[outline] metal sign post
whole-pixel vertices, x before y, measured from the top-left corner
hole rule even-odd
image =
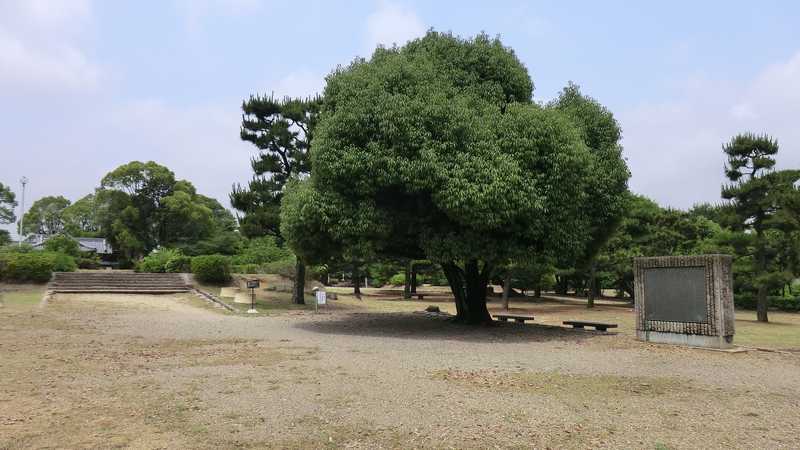
[[[253,314],[257,313],[257,310],[255,308],[255,289],[260,286],[260,281],[256,279],[251,280],[247,280],[247,286],[251,291],[251,308],[246,313]]]

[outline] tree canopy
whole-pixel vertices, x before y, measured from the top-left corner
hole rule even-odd
[[[7,186],[0,182],[0,225],[12,223],[17,219],[14,213],[14,209],[17,205],[14,192]],[[0,230],[0,244],[4,244],[11,240],[9,234],[6,230]]]
[[[322,113],[315,137],[312,164],[314,169],[308,182],[293,183],[285,196],[281,229],[298,255],[313,261],[326,257],[332,250],[351,249],[378,256],[433,260],[442,266],[456,300],[457,319],[475,324],[491,320],[485,306],[486,286],[493,269],[511,260],[564,255],[577,259],[585,250],[597,229],[616,219],[616,208],[626,190],[627,170],[616,145],[588,144],[594,127],[580,125],[577,114],[554,107],[544,107],[532,102],[533,82],[513,51],[485,34],[466,40],[448,34],[431,32],[401,48],[377,49],[370,60],[358,60],[328,76]],[[608,159],[617,159],[622,189],[598,189],[609,165]],[[592,217],[592,211],[612,211],[601,218]]]
[[[64,210],[70,205],[70,201],[62,196],[46,196],[35,201],[24,215],[22,229],[22,234],[40,234],[49,236],[60,233],[64,230],[65,225],[63,215]]]
[[[729,203],[732,214],[731,227],[744,233],[739,240],[740,252],[750,253],[752,285],[756,291],[758,321],[767,321],[768,292],[789,283],[793,276],[787,264],[780,264],[782,249],[791,248],[795,234],[800,230],[795,209],[800,193],[796,185],[800,177],[800,170],[775,170],[776,158],[779,148],[777,141],[766,135],[759,136],[749,133],[736,136],[722,148],[727,157],[725,172],[731,183],[722,188],[722,195]],[[751,252],[743,251],[745,247],[753,248]]]
[[[172,171],[152,161],[145,163],[134,161],[117,168],[104,177],[94,199],[97,223],[102,233],[125,258],[132,259],[147,253],[159,246],[172,246],[185,247],[200,243],[209,244],[204,241],[221,232],[233,232],[234,218],[216,200],[197,194],[195,187],[188,181],[176,179]]]

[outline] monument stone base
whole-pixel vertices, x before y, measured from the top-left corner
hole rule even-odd
[[[734,348],[733,341],[733,336],[711,336],[652,331],[643,331],[639,330],[637,333],[637,339],[654,343],[659,343],[716,349],[729,349]]]

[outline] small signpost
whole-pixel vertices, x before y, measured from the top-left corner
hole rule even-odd
[[[312,290],[315,292],[315,312],[318,312],[318,309],[319,305],[326,305],[327,301],[326,291],[323,290],[316,287]]]
[[[253,314],[257,313],[254,305],[255,301],[255,289],[260,287],[260,281],[257,279],[250,279],[252,280],[247,280],[246,287],[251,290],[251,308],[246,313]]]

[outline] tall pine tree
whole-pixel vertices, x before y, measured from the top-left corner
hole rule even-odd
[[[271,96],[252,96],[242,104],[243,116],[240,135],[242,140],[250,142],[257,148],[258,154],[250,160],[255,175],[246,187],[236,184],[230,197],[233,207],[241,211],[240,228],[243,234],[249,237],[271,235],[282,241],[280,229],[280,206],[284,188],[288,180],[303,177],[310,173],[310,160],[309,155],[314,127],[317,121],[322,101],[320,97],[304,99],[290,98],[277,99]],[[293,303],[304,304],[305,265],[299,257],[296,264]]]
[[[768,322],[768,293],[783,287],[791,276],[775,264],[778,251],[771,243],[775,241],[775,235],[795,233],[797,224],[793,214],[787,214],[787,206],[796,203],[798,192],[796,184],[800,178],[800,170],[775,170],[775,158],[779,148],[777,141],[766,135],[742,134],[735,137],[722,147],[728,160],[724,171],[731,183],[723,187],[722,197],[730,202],[736,217],[733,228],[744,232],[751,242],[753,266],[753,284],[756,291],[757,317],[760,322]]]

